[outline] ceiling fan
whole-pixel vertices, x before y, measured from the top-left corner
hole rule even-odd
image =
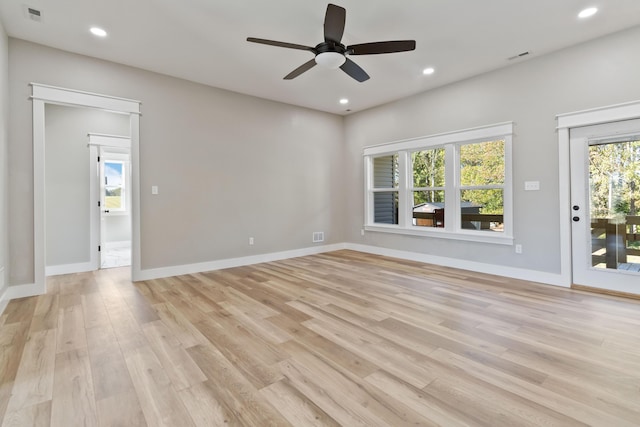
[[[346,9],[332,4],[328,4],[324,22],[324,41],[313,47],[290,43],[257,38],[248,37],[247,41],[257,43],[286,48],[310,51],[314,54],[315,58],[303,64],[284,77],[285,80],[291,80],[312,68],[317,64],[333,69],[340,68],[347,74],[359,82],[364,82],[370,78],[367,72],[346,56],[381,54],[415,50],[416,44],[415,40],[388,41],[365,43],[345,46],[341,41],[344,31],[346,16]]]

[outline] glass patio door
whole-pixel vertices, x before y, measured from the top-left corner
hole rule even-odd
[[[640,294],[640,121],[634,120],[572,129],[570,143],[571,171],[571,198],[573,282],[575,284],[621,292]]]

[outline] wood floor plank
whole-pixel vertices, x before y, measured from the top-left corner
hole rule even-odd
[[[218,386],[208,380],[203,382],[194,384],[187,388],[178,391],[179,396],[193,419],[197,426],[205,426],[239,425],[240,422],[232,410],[228,409],[227,405],[223,405],[215,398],[218,394]]]
[[[334,404],[330,405],[323,401],[323,410],[329,415],[334,414],[337,408],[338,413],[347,412],[369,425],[386,425],[401,426],[426,425],[426,420],[422,416],[381,392],[350,372],[337,368],[331,363],[304,350],[302,346],[294,342],[289,342],[289,346],[292,357],[281,364],[290,372],[296,372],[303,375],[310,381],[316,381],[316,385],[322,389],[330,388],[333,394],[332,399]],[[300,386],[299,382],[293,382],[295,387]]]
[[[54,390],[51,408],[51,427],[65,427],[71,425],[98,426],[96,405],[88,351],[84,348],[56,354]]]
[[[618,417],[612,416],[592,406],[573,400],[563,393],[548,393],[541,384],[533,383],[524,379],[514,377],[509,373],[485,364],[483,360],[479,360],[454,354],[446,350],[439,349],[430,356],[442,362],[462,369],[468,374],[555,411],[565,413],[576,420],[586,424],[601,425],[608,425],[620,427],[632,427],[636,423],[628,423]]]
[[[212,384],[215,384],[215,399],[238,419],[241,424],[252,426],[292,426],[289,422],[279,414],[242,373],[238,370],[215,348],[200,345],[188,349],[189,353],[208,378]]]
[[[131,391],[125,393],[112,395],[96,401],[99,422],[101,427],[144,427],[148,426],[135,391],[132,388]]]
[[[195,425],[192,419],[173,388],[169,379],[156,355],[148,345],[131,349],[125,357],[126,363],[134,385],[146,421],[149,426],[164,426],[169,427],[178,425],[187,427]]]
[[[81,304],[78,305],[71,305],[60,309],[59,313],[57,331],[57,343],[56,352],[63,353],[76,349],[87,348],[83,310]]]
[[[262,347],[257,339],[254,343],[251,335],[245,330],[238,328],[230,329],[210,321],[198,323],[197,328],[214,343],[217,348],[235,368],[242,372],[247,380],[251,382],[254,387],[259,389],[282,379],[282,374],[273,366],[287,356],[281,355],[266,346]]]
[[[261,394],[294,426],[318,426],[337,427],[341,425],[331,417],[292,385],[287,379],[283,379],[260,390]]]
[[[0,425],[201,426],[424,426],[555,426],[636,427],[640,422],[640,301],[542,285],[536,283],[345,250],[228,269],[132,283],[127,267],[49,277],[45,295],[11,301],[0,316]]]
[[[54,372],[56,353],[56,329],[31,333],[26,343],[14,382],[11,397],[8,404],[7,412],[18,411],[26,407],[47,401],[52,399]]]
[[[51,401],[47,401],[26,407],[20,410],[9,413],[4,419],[1,427],[23,427],[27,426],[34,427],[47,427],[51,425]]]
[[[55,329],[57,325],[59,313],[59,296],[54,294],[46,294],[37,297],[37,303],[34,312],[34,316],[31,325],[30,330],[35,332],[47,329]]]
[[[108,325],[98,326],[93,327],[86,330],[92,376],[94,380],[95,396],[96,400],[102,400],[113,396],[126,394],[128,392],[133,390],[133,385],[119,344],[112,327],[109,323]]]
[[[143,330],[151,347],[158,358],[169,378],[175,390],[181,390],[189,387],[193,385],[208,380],[204,374],[191,358],[177,338],[173,336],[168,328],[160,321],[146,323],[143,327]]]
[[[370,384],[417,412],[423,414],[428,422],[436,426],[459,427],[473,425],[477,424],[474,420],[458,410],[447,402],[426,394],[420,389],[413,386],[382,370],[379,370],[364,378]]]
[[[206,344],[209,342],[195,326],[177,309],[173,305],[166,303],[161,303],[154,306],[155,309],[163,323],[182,344],[186,348],[201,344]]]

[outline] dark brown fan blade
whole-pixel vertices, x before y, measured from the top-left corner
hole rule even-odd
[[[328,4],[325,17],[324,26],[324,37],[326,42],[333,42],[340,43],[344,32],[346,17],[346,10],[339,6],[332,4]]]
[[[401,41],[388,41],[367,43],[352,45],[347,47],[347,53],[351,55],[363,55],[382,54],[400,52],[415,50],[416,46],[415,40],[403,40]]]
[[[347,58],[345,63],[340,67],[344,72],[359,82],[364,82],[370,78],[368,74],[359,66],[354,62],[348,58]]]
[[[310,60],[294,70],[286,76],[284,78],[285,80],[289,80],[293,79],[303,73],[314,67],[316,65],[315,58],[311,60]]]
[[[268,45],[280,47],[293,49],[304,50],[308,51],[315,52],[314,48],[306,46],[290,43],[270,40],[250,37],[248,37],[246,41],[250,42]]]

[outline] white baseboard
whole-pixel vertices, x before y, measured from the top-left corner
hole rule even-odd
[[[2,314],[10,300],[19,298],[35,296],[43,294],[47,291],[40,286],[36,284],[23,284],[21,285],[15,285],[6,287],[6,288],[0,297],[0,314]]]
[[[495,265],[418,253],[352,243],[341,243],[332,245],[316,246],[294,250],[271,253],[199,263],[140,270],[137,280],[148,280],[249,265],[323,253],[345,249],[449,267],[535,282],[569,288],[571,283],[563,275],[526,269]],[[4,269],[0,269],[0,315],[11,299],[19,298],[43,294],[47,290],[35,284],[8,286],[3,292]],[[51,275],[90,271],[95,270],[90,263],[83,263],[46,267],[47,276]]]
[[[147,280],[222,269],[275,261],[345,249],[415,261],[451,267],[471,271],[536,282],[563,287],[570,287],[570,283],[560,274],[549,273],[533,270],[509,267],[417,253],[351,243],[342,243],[333,245],[317,246],[295,250],[272,253],[192,264],[141,270],[138,280]]]
[[[85,263],[67,264],[62,265],[46,266],[45,269],[45,276],[52,276],[66,274],[86,272],[96,270],[96,267],[90,261]]]
[[[202,272],[269,262],[298,257],[311,255],[339,250],[346,248],[345,244],[334,244],[332,245],[315,246],[301,249],[271,253],[206,262],[193,264],[164,267],[152,269],[144,269],[140,271],[137,280],[148,280]]]
[[[455,268],[489,274],[563,287],[569,288],[571,285],[563,275],[532,270],[497,265],[437,256],[406,251],[397,250],[373,246],[350,243],[346,243],[344,248],[356,251],[397,258]]]

